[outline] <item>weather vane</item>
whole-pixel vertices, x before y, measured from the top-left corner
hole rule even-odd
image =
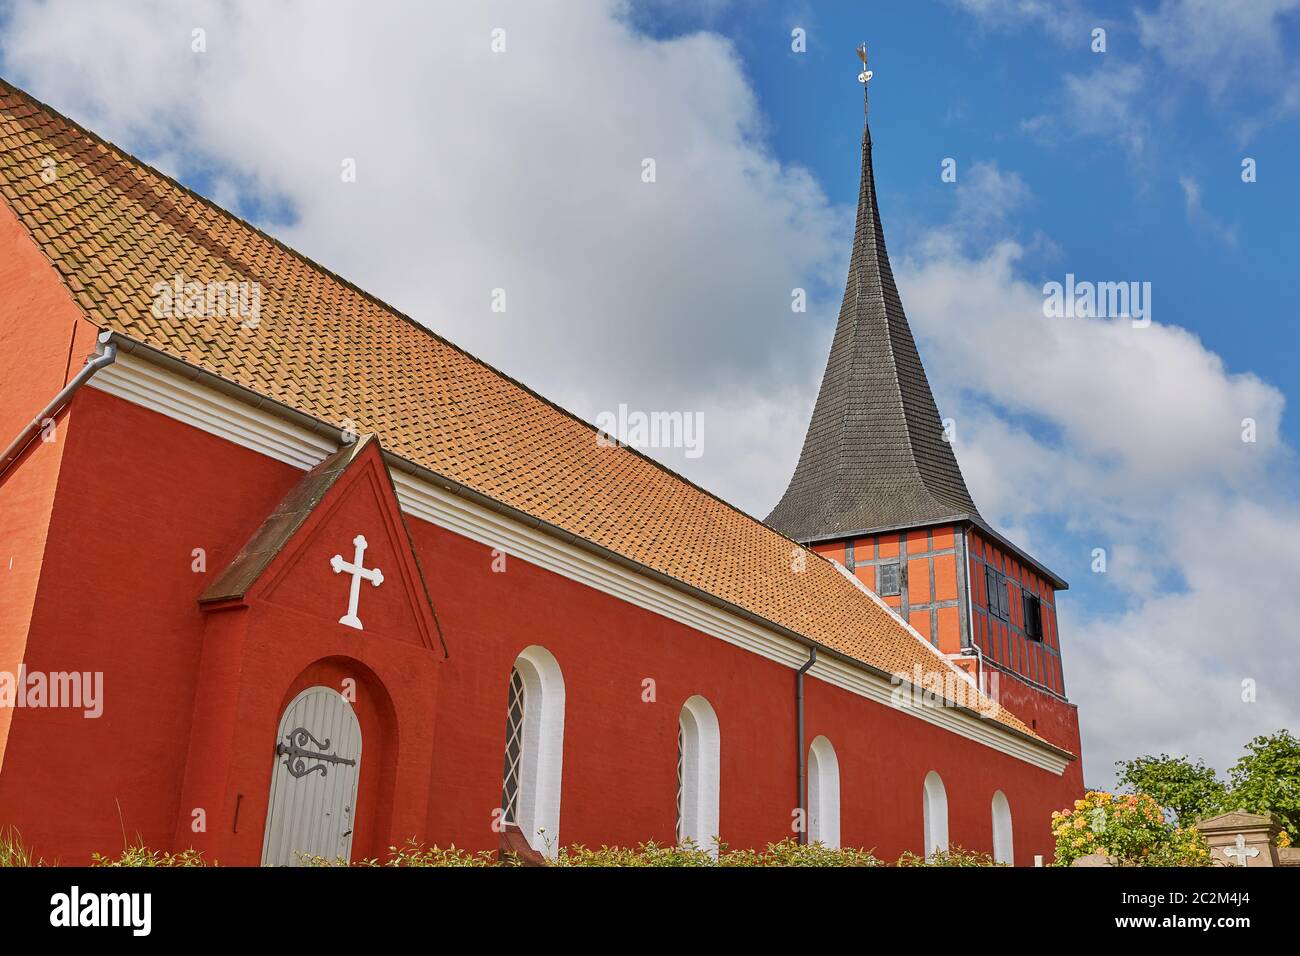
[[[858,78],[859,82],[863,85],[864,99],[864,115],[867,111],[867,85],[873,76],[873,72],[866,68],[867,64],[867,49],[865,41],[856,50],[858,56],[862,62],[863,69]]]
[[[873,78],[873,71],[866,69],[867,63],[867,49],[865,41],[855,50],[863,65],[863,71],[859,74],[858,79],[864,86]]]

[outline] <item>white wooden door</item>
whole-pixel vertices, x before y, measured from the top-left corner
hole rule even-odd
[[[351,705],[337,690],[317,685],[298,694],[286,709],[279,724],[261,864],[269,866],[299,866],[303,855],[319,856],[329,860],[350,860],[362,746],[360,727]]]

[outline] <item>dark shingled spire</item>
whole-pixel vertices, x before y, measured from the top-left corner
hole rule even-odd
[[[886,251],[874,183],[870,131],[864,122],[860,193],[855,236],[846,289],[827,365],[798,464],[784,495],[765,522],[794,540],[806,542],[850,535],[857,532],[979,516],[949,443],[944,440],[940,417],[898,294]]]

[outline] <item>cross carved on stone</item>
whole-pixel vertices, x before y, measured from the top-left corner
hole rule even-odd
[[[1244,835],[1237,834],[1234,846],[1224,847],[1221,852],[1230,860],[1236,856],[1237,862],[1233,865],[1242,866],[1248,866],[1248,859],[1259,855],[1260,851],[1256,846],[1247,848]]]

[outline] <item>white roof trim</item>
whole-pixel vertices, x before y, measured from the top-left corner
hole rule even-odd
[[[861,591],[887,612],[937,660],[946,665],[953,672],[964,679],[974,687],[978,687],[975,680],[968,672],[952,663],[948,656],[943,654],[893,608],[838,561],[832,558],[826,558]]]
[[[807,661],[807,648],[791,639],[520,522],[398,470],[391,471],[401,507],[406,513],[661,615],[795,670]],[[306,471],[337,449],[337,445],[325,437],[200,382],[198,378],[183,377],[134,355],[120,354],[116,362],[100,371],[87,385]],[[1060,776],[1069,764],[1068,758],[1012,733],[996,722],[952,707],[906,706],[911,715]],[[808,675],[863,697],[897,709],[897,687],[875,673],[823,656],[810,670]],[[865,593],[894,613],[858,581]],[[901,622],[918,640],[925,641],[911,626]],[[968,679],[958,667],[944,663]]]

